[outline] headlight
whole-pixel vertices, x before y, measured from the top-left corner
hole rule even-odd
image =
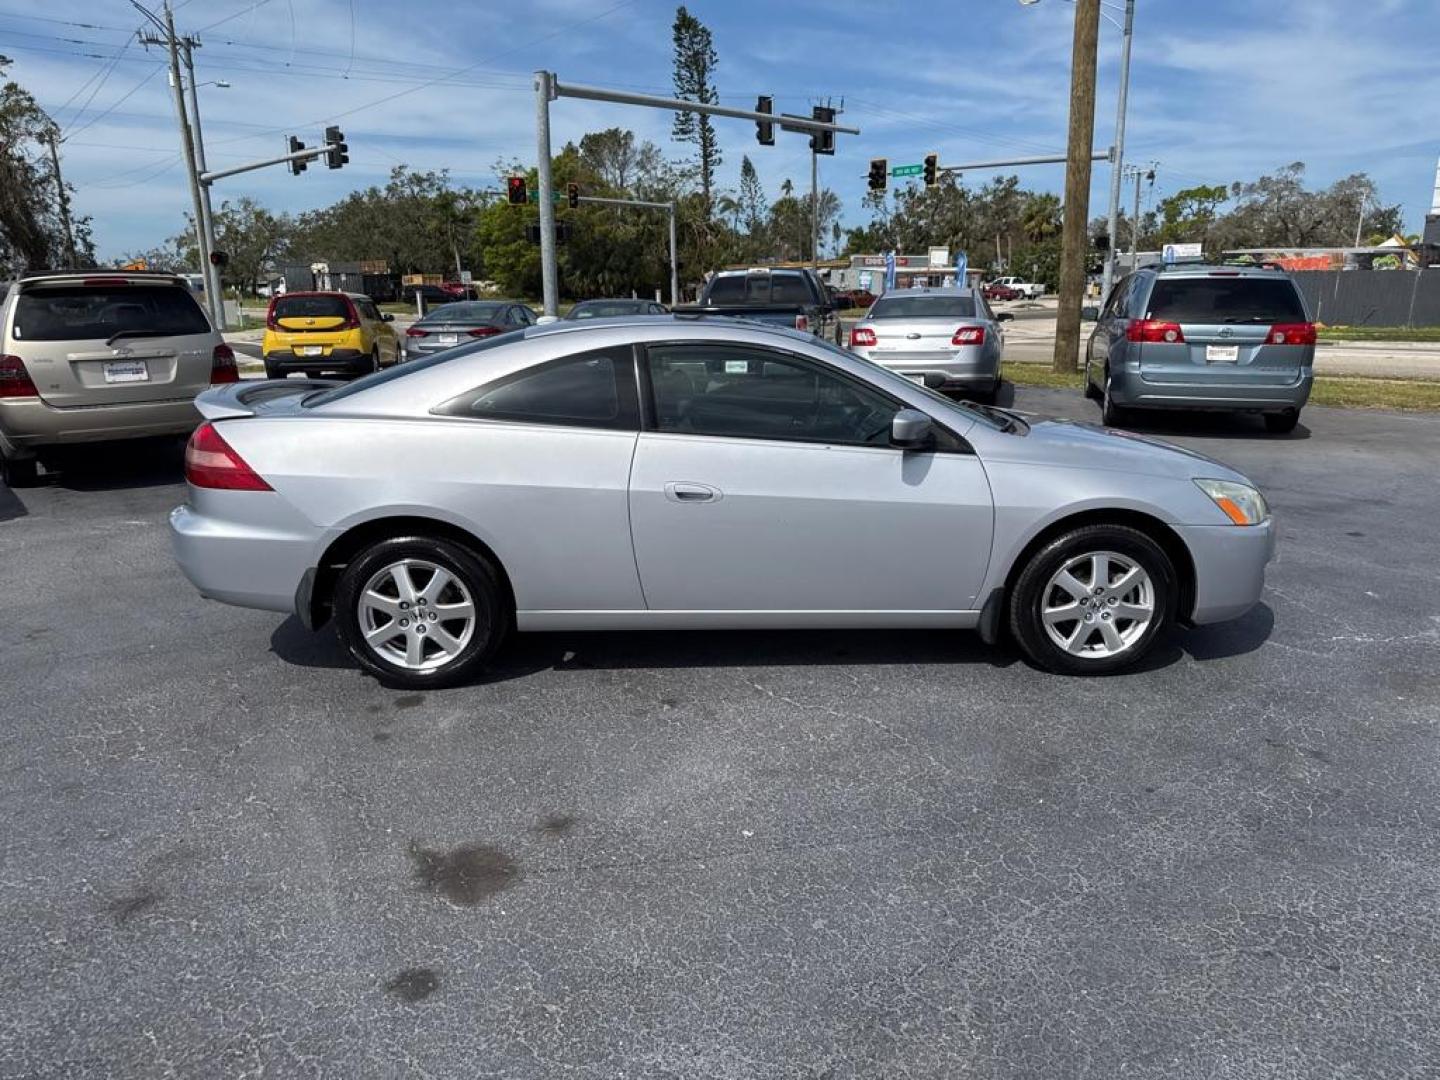
[[[1194,479],[1196,484],[1235,525],[1258,525],[1270,517],[1269,507],[1261,494],[1254,488],[1244,484],[1228,481],[1209,479]]]

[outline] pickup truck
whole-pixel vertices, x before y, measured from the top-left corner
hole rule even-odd
[[[1042,284],[1038,283],[1026,282],[1015,276],[1005,276],[996,279],[989,284],[995,285],[1006,286],[1021,293],[1025,299],[1037,299],[1045,294],[1047,288]]]
[[[708,282],[696,306],[674,308],[675,313],[721,315],[748,319],[807,331],[841,344],[843,336],[837,305],[812,269],[794,269],[758,269],[716,272]]]

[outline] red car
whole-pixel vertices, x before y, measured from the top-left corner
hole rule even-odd
[[[444,281],[439,287],[456,300],[473,300],[479,297],[473,285],[468,285],[461,282],[451,281]]]
[[[982,286],[982,294],[986,300],[995,300],[1008,301],[1022,298],[1024,294],[1018,289],[1005,285],[990,283]]]
[[[858,288],[839,291],[837,298],[843,301],[846,307],[867,309],[875,302],[876,296],[867,289]]]

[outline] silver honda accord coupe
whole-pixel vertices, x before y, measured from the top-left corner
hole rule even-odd
[[[1139,661],[1167,626],[1234,619],[1258,601],[1275,537],[1267,502],[1244,476],[1208,458],[1133,435],[952,400],[811,335],[718,317],[652,316],[532,326],[349,382],[255,381],[203,392],[196,404],[206,419],[187,447],[188,501],[170,517],[178,564],[206,598],[293,614],[312,631],[331,619],[356,662],[391,686],[434,687],[458,684],[479,674],[511,631],[656,628],[975,628],[988,643],[1009,636],[1041,668],[1068,674],[1109,673]]]

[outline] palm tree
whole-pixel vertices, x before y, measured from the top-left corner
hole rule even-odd
[[[1060,231],[1062,211],[1060,200],[1056,195],[1046,193],[1032,196],[1027,201],[1022,211],[1021,220],[1021,230],[1031,242],[1041,241],[1055,235]]]

